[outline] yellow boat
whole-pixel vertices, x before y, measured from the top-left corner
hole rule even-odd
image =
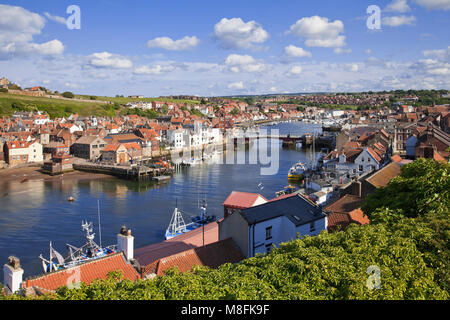
[[[299,162],[292,167],[290,169],[288,173],[288,179],[291,180],[301,180],[304,178],[304,174],[306,170],[306,167],[304,163]]]

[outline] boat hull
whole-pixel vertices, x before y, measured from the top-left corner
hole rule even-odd
[[[289,174],[288,176],[288,180],[292,180],[299,181],[303,179],[304,177],[304,175],[302,174]]]

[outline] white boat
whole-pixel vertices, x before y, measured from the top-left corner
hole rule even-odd
[[[304,177],[305,173],[307,169],[305,164],[301,162],[300,162],[298,163],[297,163],[293,166],[290,169],[288,173],[288,179],[291,180],[302,180]]]
[[[69,244],[67,244],[69,251],[69,255],[66,259],[52,247],[52,243],[50,241],[50,256],[48,260],[43,257],[42,254],[38,257],[41,259],[43,268],[45,273],[51,272],[71,267],[106,256],[117,252],[117,249],[115,245],[104,247],[94,242],[94,235],[92,227],[92,223],[82,222],[82,228],[86,233],[86,242],[83,246],[79,248]],[[57,262],[53,262],[53,258],[56,258]]]
[[[202,159],[198,159],[192,158],[188,160],[184,160],[183,159],[182,164],[189,166],[194,166],[202,163]]]

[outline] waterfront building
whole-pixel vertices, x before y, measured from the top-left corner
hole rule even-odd
[[[72,154],[76,157],[92,160],[97,159],[101,155],[101,151],[107,146],[107,142],[101,138],[96,136],[84,136],[80,138],[72,145],[71,150]]]
[[[28,142],[26,141],[14,141],[12,142],[7,142],[4,147],[4,156],[5,160],[9,165],[11,167],[16,166],[21,164],[32,163],[43,163],[43,146],[39,142],[35,141]]]

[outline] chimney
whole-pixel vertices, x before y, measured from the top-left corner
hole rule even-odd
[[[132,260],[134,257],[134,238],[131,234],[131,230],[127,230],[125,226],[123,226],[120,231],[120,232],[117,236],[117,241],[118,251],[123,251],[123,252],[125,256],[128,261]]]
[[[4,284],[7,290],[8,294],[16,293],[21,287],[23,279],[23,275],[24,271],[20,266],[20,260],[16,257],[10,256],[8,259],[8,263],[4,265],[3,269],[4,271]]]

